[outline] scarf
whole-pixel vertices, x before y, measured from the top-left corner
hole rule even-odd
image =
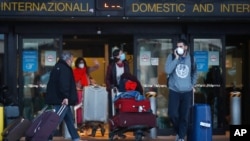
[[[86,69],[86,67],[82,68],[84,69],[79,68],[75,68],[73,71],[74,77],[76,83],[81,82],[81,85],[84,86],[88,86],[89,85],[88,76]]]
[[[121,68],[122,67],[124,67],[124,63],[122,62],[120,63],[116,63],[117,66]]]

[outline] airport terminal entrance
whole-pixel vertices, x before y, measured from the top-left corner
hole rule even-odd
[[[25,55],[27,57],[31,56],[38,59],[38,63],[36,67],[25,68],[19,73],[23,76],[20,80],[21,86],[19,90],[23,97],[22,106],[22,113],[25,118],[33,119],[44,104],[43,98],[45,90],[44,87],[39,88],[36,86],[44,86],[47,84],[42,82],[47,75],[47,73],[53,66],[62,50],[69,50],[73,53],[75,57],[84,57],[89,66],[93,65],[93,60],[97,59],[101,67],[90,75],[95,80],[98,85],[105,86],[105,81],[106,69],[112,53],[112,48],[116,46],[122,48],[126,54],[126,59],[129,61],[131,72],[137,76],[144,88],[144,92],[154,90],[157,94],[157,108],[156,112],[158,116],[157,119],[157,135],[162,135],[164,136],[173,134],[172,126],[168,118],[167,112],[168,90],[166,86],[166,77],[164,71],[164,66],[167,55],[175,45],[178,36],[153,36],[149,37],[132,35],[76,35],[72,35],[66,34],[62,36],[47,38],[22,38],[22,49],[19,53],[23,55],[20,64],[26,64]],[[224,37],[220,37],[200,38],[199,36],[190,38],[191,51],[207,51],[212,56],[218,57],[220,59],[213,58],[208,70],[203,73],[199,73],[199,83],[204,84],[208,74],[210,69],[219,70],[221,77],[221,86],[218,90],[220,95],[213,96],[214,92],[205,88],[199,88],[197,95],[202,94],[203,99],[196,100],[213,105],[213,128],[222,130],[229,125],[230,119],[230,113],[229,92],[236,89],[242,93],[242,98],[249,99],[248,93],[250,93],[249,86],[250,75],[246,72],[249,72],[249,47],[250,40],[249,36],[243,36],[229,35]],[[246,113],[246,107],[250,105],[242,100],[242,113]],[[249,118],[247,115],[242,114],[242,122],[247,123]],[[216,81],[211,83],[217,84]],[[213,93],[212,96],[208,93]],[[218,100],[217,96],[221,97]],[[219,109],[224,107],[226,109]]]

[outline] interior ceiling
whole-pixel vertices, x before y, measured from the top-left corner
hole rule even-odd
[[[124,47],[124,51],[131,53],[133,49],[133,36],[131,35],[67,35],[63,36],[63,48],[66,49],[79,49],[86,48],[90,49],[91,48],[102,47],[106,44],[111,47],[116,46],[120,47],[122,46]]]

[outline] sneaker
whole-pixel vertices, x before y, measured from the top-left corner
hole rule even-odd
[[[184,139],[178,139],[178,141],[184,141]]]
[[[179,141],[179,136],[180,135],[176,134],[176,138],[175,141]]]

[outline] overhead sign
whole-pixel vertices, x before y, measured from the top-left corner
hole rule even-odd
[[[125,3],[126,7],[125,14],[127,16],[137,16],[141,17],[146,16],[158,16],[162,17],[167,16],[176,16],[180,17],[187,16],[203,16],[201,17],[210,16],[244,16],[249,17],[250,15],[250,5],[249,0],[216,0],[212,1],[206,0],[198,0],[200,1],[194,0],[135,0],[137,1],[130,0],[126,0]]]
[[[96,0],[96,8],[99,10],[119,10],[117,11],[122,10],[124,9],[124,0]]]
[[[10,0],[0,0],[0,16],[16,16],[20,15],[29,16],[95,16],[94,10],[95,6],[95,4],[94,0],[59,0],[55,1],[47,0],[20,0],[16,1]]]
[[[183,0],[55,0],[20,0],[16,1],[10,0],[0,0],[0,16],[50,16],[48,17],[55,16],[59,17],[64,16],[69,16],[73,17],[78,16],[96,16],[94,17],[102,16],[106,16],[111,15],[129,17],[175,17],[179,18],[184,17],[209,17],[213,16],[220,17],[250,17],[250,5],[249,0]]]

